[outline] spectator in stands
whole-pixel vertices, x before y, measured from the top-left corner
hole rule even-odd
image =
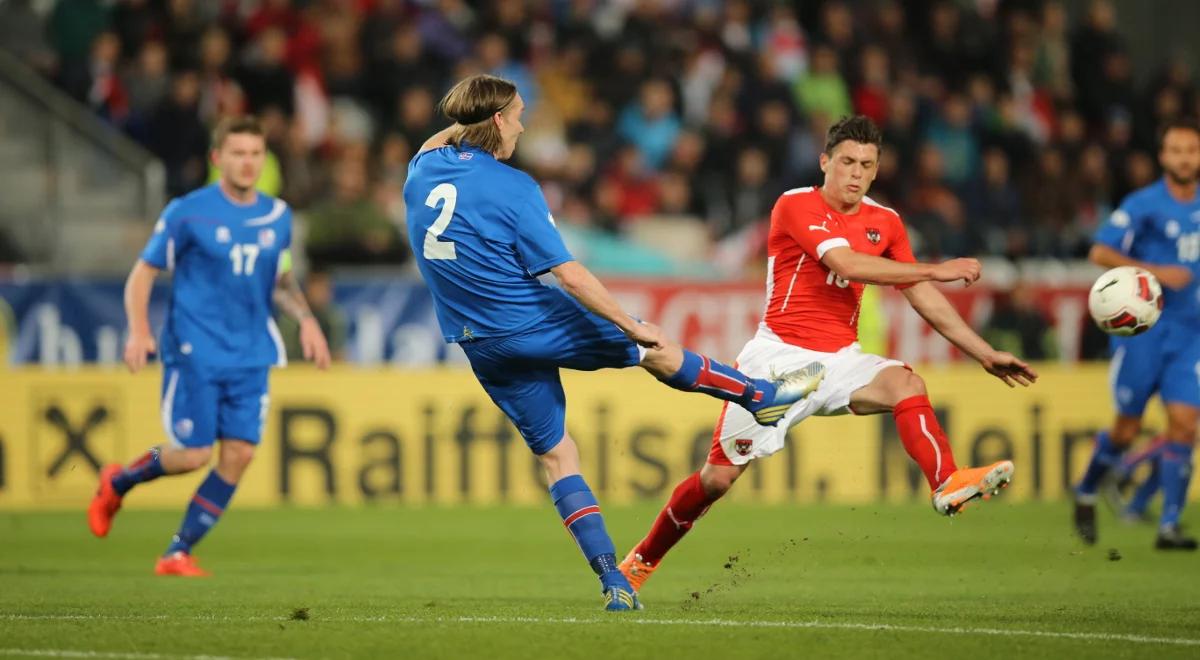
[[[827,45],[819,45],[814,49],[809,70],[798,78],[794,88],[794,92],[797,106],[806,113],[821,111],[836,119],[851,114],[852,108],[847,85],[840,71],[837,53]]]
[[[1020,195],[1017,187],[1012,181],[1011,165],[1005,152],[998,147],[991,147],[983,154],[981,174],[969,188],[965,196],[967,216],[973,232],[981,238],[988,252],[995,254],[1004,254],[1008,251],[1007,234],[1021,222],[1022,214]]]
[[[939,151],[943,163],[942,180],[952,186],[962,186],[975,175],[979,154],[979,146],[971,124],[971,111],[966,99],[961,94],[951,93],[942,104],[940,115],[932,122],[926,137],[927,141]]]
[[[199,91],[199,78],[194,70],[182,70],[172,77],[170,94],[154,113],[148,132],[148,148],[163,161],[167,175],[167,191],[170,196],[185,194],[203,183],[207,172],[206,165],[209,139],[207,129],[200,120],[198,111]]]
[[[170,75],[167,49],[162,42],[154,40],[146,42],[142,45],[135,64],[122,77],[128,92],[130,116],[127,126],[130,133],[135,135],[144,141],[148,124],[154,112],[162,103],[170,90]]]
[[[307,231],[306,250],[310,263],[319,269],[338,264],[399,264],[406,259],[407,253],[399,240],[398,232],[378,205],[369,195],[367,168],[363,158],[355,156],[342,156],[333,169],[333,194],[329,199],[315,206],[307,215]]]
[[[214,124],[220,117],[239,115],[246,110],[245,96],[240,85],[231,75],[231,43],[227,32],[220,27],[214,26],[206,30],[200,39],[199,60],[200,92],[199,107],[200,119],[207,124]]]
[[[246,97],[251,112],[260,113],[269,106],[278,107],[288,115],[292,114],[294,108],[295,80],[292,73],[285,64],[287,41],[286,35],[279,27],[269,27],[261,32],[254,42],[237,76],[240,85]]]
[[[618,134],[637,148],[646,167],[656,172],[664,165],[682,128],[682,124],[674,109],[674,93],[669,82],[661,79],[651,79],[642,84],[637,102],[629,105],[622,111],[617,126]]]
[[[1010,351],[1017,350],[1031,361],[1042,361],[1056,359],[1058,352],[1051,324],[1044,313],[1037,307],[1037,294],[1028,284],[1018,281],[1007,293],[997,296],[996,305],[980,335],[998,350]]]

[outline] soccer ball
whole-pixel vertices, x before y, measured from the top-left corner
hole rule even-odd
[[[1100,329],[1107,333],[1122,336],[1137,335],[1151,328],[1159,319],[1163,305],[1162,290],[1157,278],[1146,270],[1130,266],[1122,266],[1109,270],[1100,276],[1090,290],[1088,302],[1090,314]]]

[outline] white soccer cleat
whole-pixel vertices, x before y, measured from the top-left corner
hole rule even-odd
[[[774,426],[782,419],[793,404],[801,400],[816,390],[824,378],[825,372],[824,364],[813,362],[801,368],[778,375],[773,374],[767,379],[775,388],[775,397],[763,407],[751,411],[759,425]]]

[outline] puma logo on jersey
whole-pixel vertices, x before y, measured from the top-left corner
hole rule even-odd
[[[814,225],[810,224],[807,228],[811,231],[815,231],[819,230],[827,233],[831,233],[829,229],[826,226],[828,219],[819,225]]]

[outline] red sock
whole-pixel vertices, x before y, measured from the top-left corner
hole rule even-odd
[[[701,484],[699,471],[682,480],[673,492],[667,504],[657,517],[647,537],[641,541],[635,549],[636,554],[641,555],[643,561],[656,566],[662,558],[692,527],[696,520],[703,515],[715,500],[710,498],[705,492]]]
[[[893,414],[901,440],[908,454],[919,465],[927,479],[931,490],[935,489],[957,469],[947,437],[935,415],[928,397],[924,395],[916,395],[899,402],[893,409]]]

